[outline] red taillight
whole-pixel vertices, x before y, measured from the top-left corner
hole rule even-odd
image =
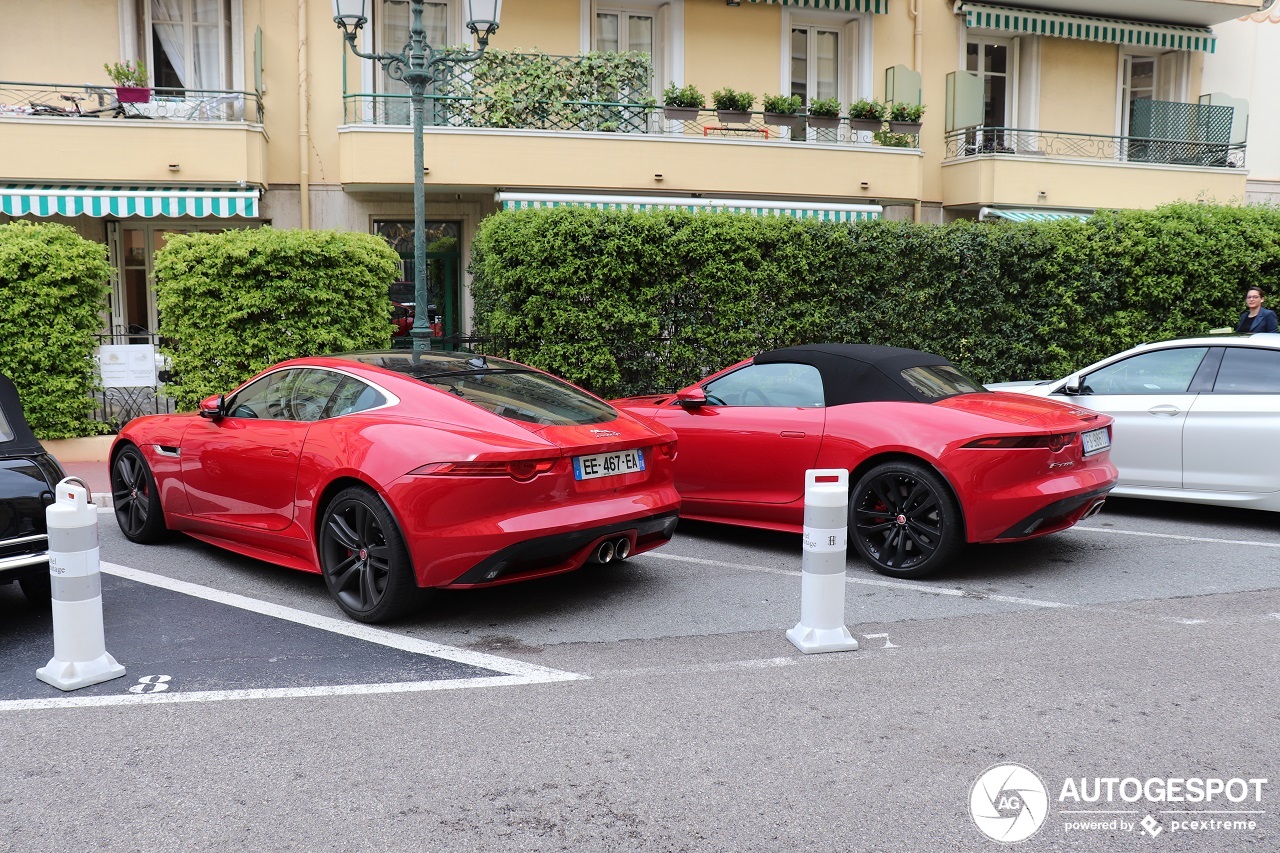
[[[661,444],[656,446],[656,454],[659,459],[674,459],[677,454],[677,442],[674,441]]]
[[[415,475],[428,476],[479,477],[508,476],[520,482],[527,481],[554,468],[559,459],[531,459],[527,460],[497,461],[468,461],[437,463],[422,466],[409,473]]]
[[[1053,452],[1057,452],[1070,445],[1075,439],[1075,433],[1031,436],[1014,436],[992,437],[974,440],[963,446],[967,448],[986,449],[1033,448],[1046,448]]]

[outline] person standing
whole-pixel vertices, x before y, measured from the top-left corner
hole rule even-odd
[[[1246,294],[1246,310],[1242,313],[1235,329],[1235,333],[1280,332],[1280,323],[1275,312],[1262,306],[1266,296],[1260,287],[1250,287]]]

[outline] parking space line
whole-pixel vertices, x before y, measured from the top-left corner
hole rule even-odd
[[[406,652],[447,660],[495,672],[493,676],[422,681],[327,685],[285,688],[261,688],[180,692],[133,693],[129,695],[72,696],[0,701],[0,712],[62,708],[77,708],[261,699],[387,694],[536,684],[589,679],[587,675],[557,670],[516,660],[440,644],[383,630],[362,624],[320,615],[115,564],[103,562],[101,572],[125,579]]]
[[[1066,608],[1075,608],[1080,605],[988,593],[982,593],[961,589],[940,587],[895,580],[846,576],[847,583],[914,591],[932,595],[942,595],[1008,603],[1051,609]],[[643,557],[700,564],[794,577],[800,577],[800,571],[778,569],[769,567],[756,566],[656,552],[647,552]]]
[[[555,670],[516,660],[440,644],[379,629],[361,623],[320,615],[158,575],[117,564],[102,562],[101,571],[115,576],[285,620],[408,652],[431,656],[524,678],[527,683],[585,679],[589,676]]]
[[[1106,533],[1165,539],[1213,544],[1245,545],[1250,546],[1280,548],[1280,543],[1249,540],[1238,540],[1159,533],[1086,526],[1078,525],[1073,529],[1080,531]]]

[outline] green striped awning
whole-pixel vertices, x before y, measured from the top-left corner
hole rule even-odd
[[[999,218],[1017,222],[1039,222],[1071,219],[1088,220],[1093,214],[1089,212],[1047,211],[1024,209],[1005,209],[983,208],[979,215],[979,220],[989,220],[993,218]]]
[[[83,216],[123,218],[132,217],[258,217],[259,189],[201,188],[182,187],[170,188],[10,185],[0,187],[0,213],[12,216]]]
[[[496,199],[504,210],[518,210],[563,207],[584,207],[602,210],[650,211],[655,210],[721,211],[768,216],[787,216],[795,218],[845,222],[879,219],[883,210],[881,205],[762,200],[624,196],[603,196],[539,193],[498,193]]]
[[[816,9],[851,12],[887,13],[889,0],[748,0],[753,3],[761,3],[791,6],[810,9]]]
[[[1214,53],[1217,40],[1210,29],[1084,16],[967,2],[961,4],[967,27],[1135,46]]]

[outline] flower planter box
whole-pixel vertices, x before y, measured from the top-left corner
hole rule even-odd
[[[679,121],[696,120],[701,108],[693,107],[664,106],[664,115],[668,120]]]
[[[751,122],[752,113],[748,111],[732,110],[717,110],[717,116],[719,121],[723,124],[746,124]]]
[[[851,130],[856,131],[879,132],[882,128],[884,123],[881,119],[849,118],[849,125]]]
[[[123,103],[148,103],[151,98],[151,89],[144,87],[117,87],[115,89],[118,102]]]
[[[837,116],[818,116],[810,114],[807,117],[809,126],[818,129],[831,129],[838,128],[842,119]]]
[[[764,115],[764,120],[766,124],[780,127],[793,127],[804,122],[804,116],[799,116],[795,114],[785,113],[776,113],[766,112]]]
[[[889,120],[888,123],[890,131],[895,133],[910,134],[918,134],[922,126],[922,122],[898,121]]]

